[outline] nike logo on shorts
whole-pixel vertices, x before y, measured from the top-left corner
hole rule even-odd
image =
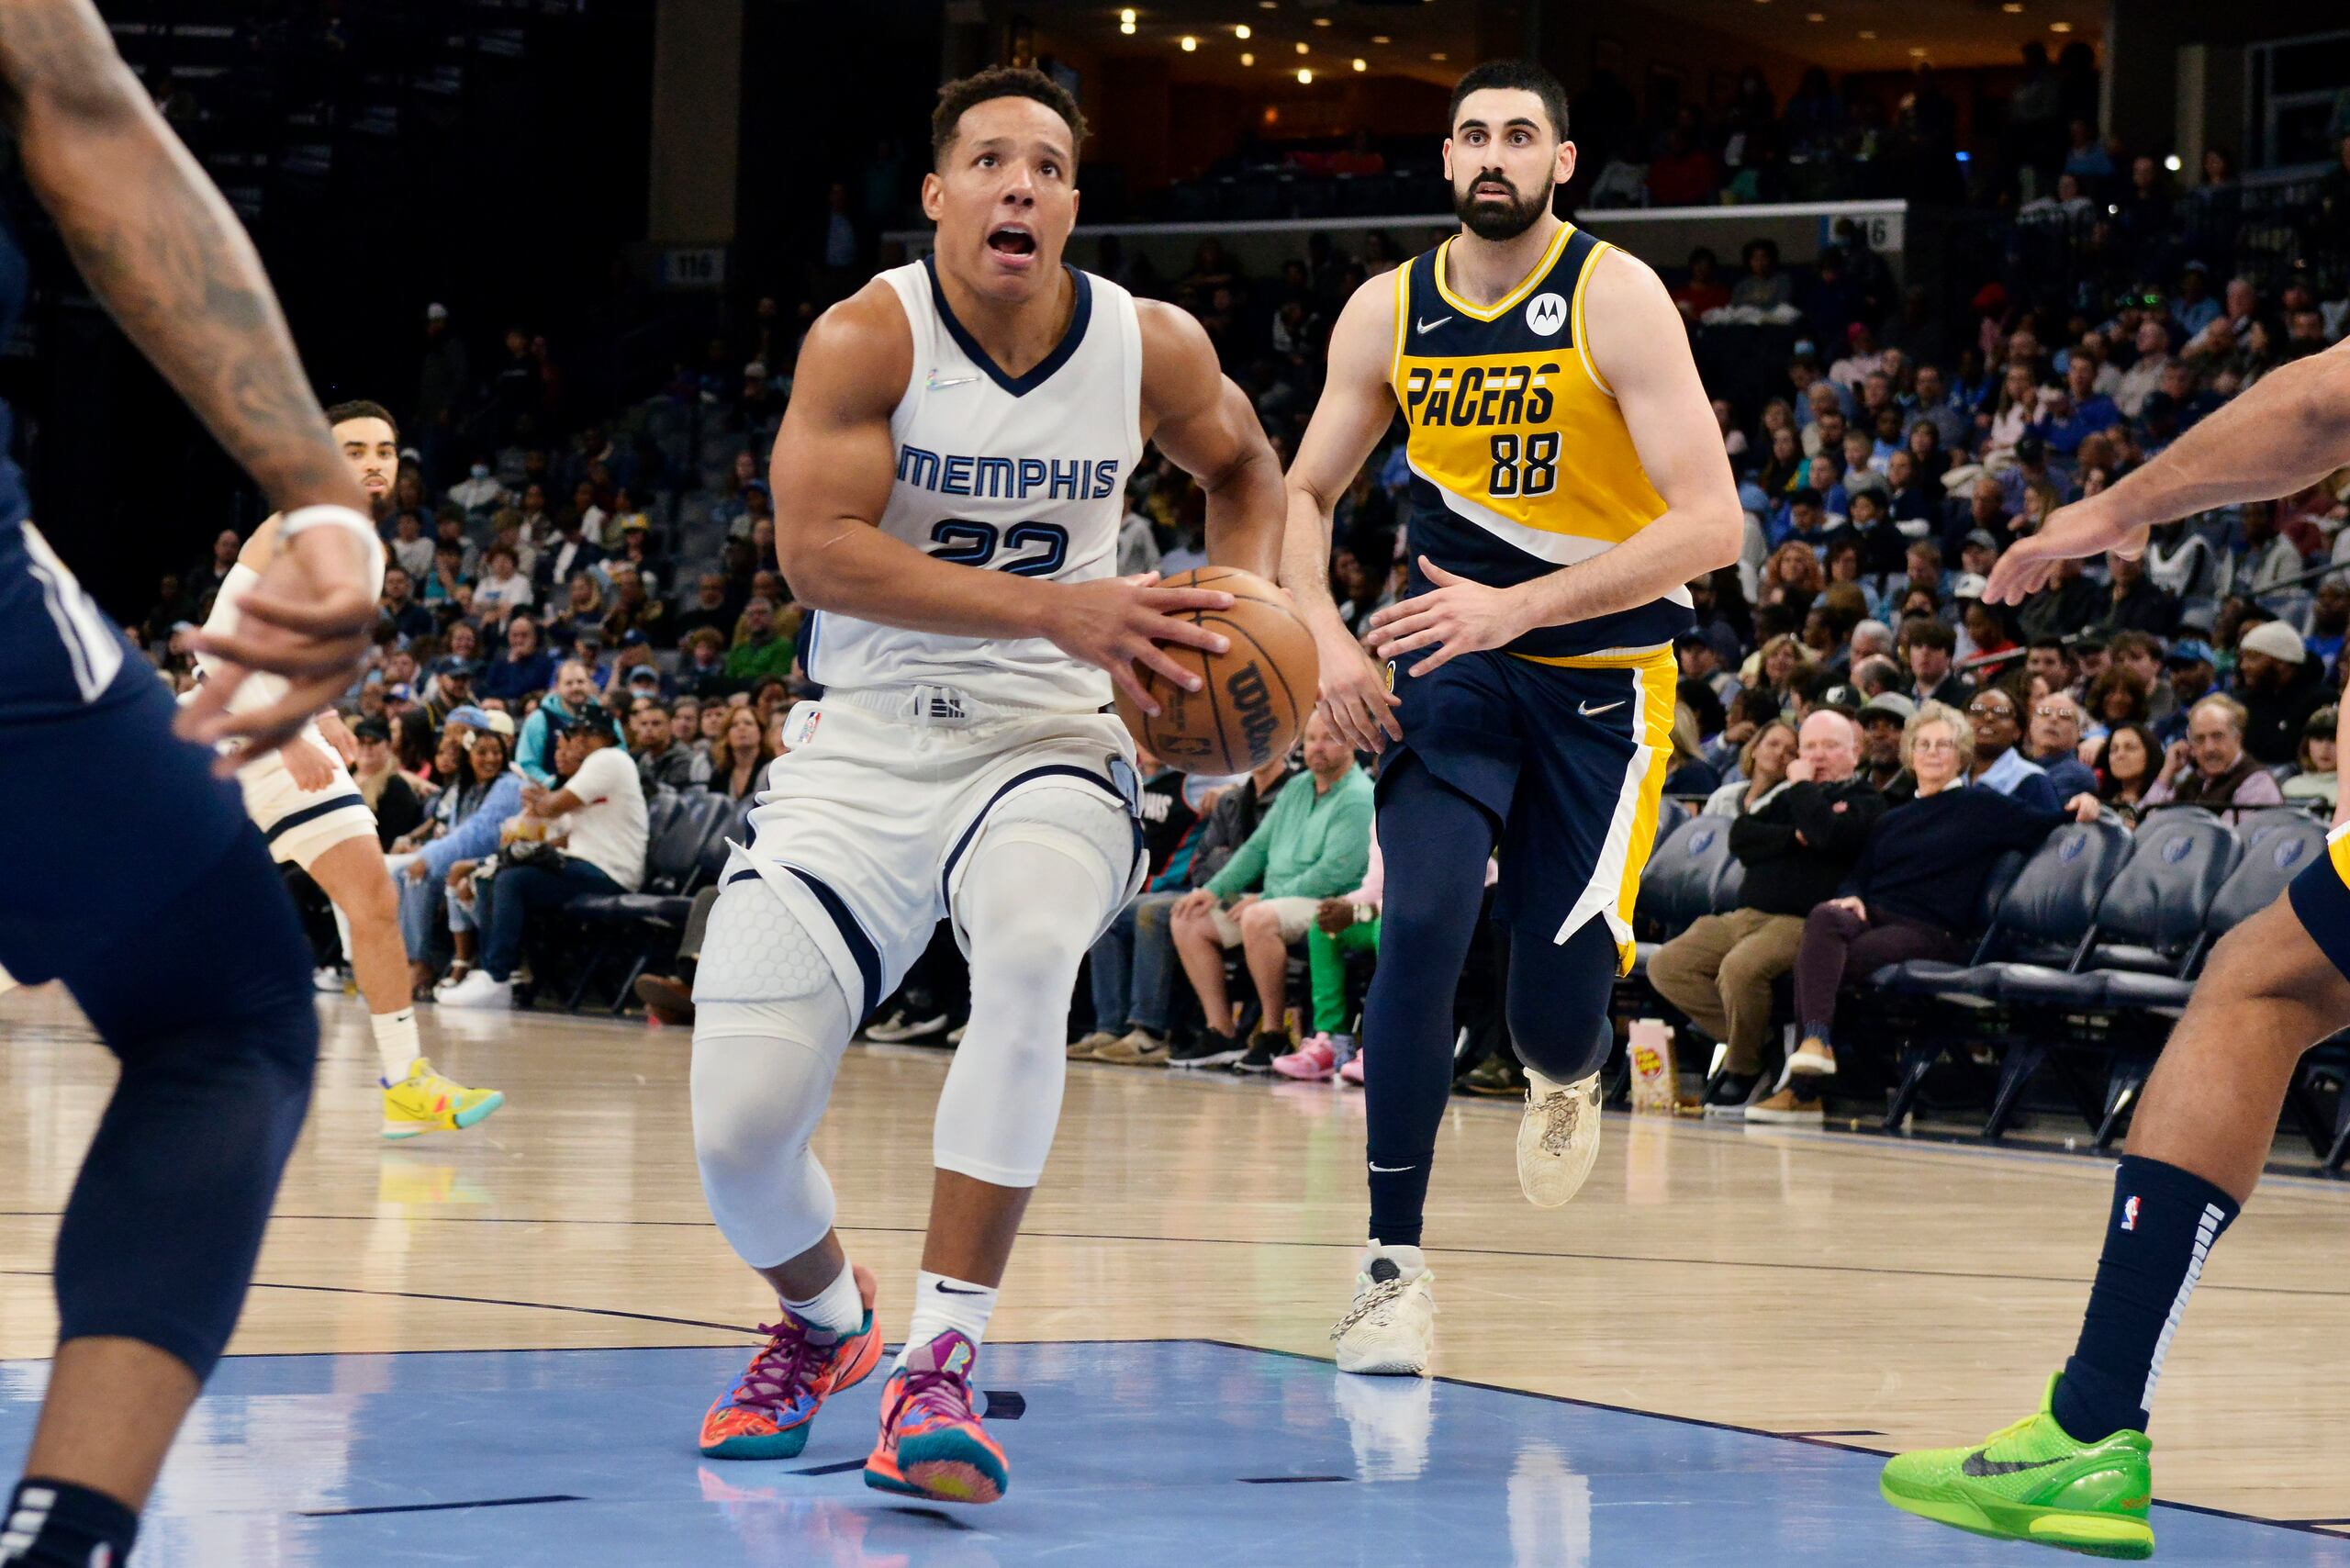
[[[1409,1164],[1400,1167],[1382,1167],[1373,1162],[1369,1162],[1369,1170],[1378,1173],[1398,1173],[1411,1170],[1416,1168]]]
[[[1450,315],[1432,320],[1421,319],[1416,322],[1416,330],[1421,333],[1427,333],[1444,324],[1454,318]]]
[[[1595,708],[1585,702],[1579,704],[1578,712],[1583,716],[1591,717],[1602,715],[1625,705],[1625,700],[1619,700]]]

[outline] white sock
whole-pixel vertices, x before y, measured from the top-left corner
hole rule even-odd
[[[781,1298],[785,1309],[809,1327],[837,1335],[854,1335],[864,1324],[865,1308],[849,1263],[844,1259],[836,1276],[823,1290],[806,1301]]]
[[[382,1070],[382,1084],[386,1087],[404,1081],[408,1076],[412,1062],[422,1054],[413,1007],[407,1007],[394,1013],[372,1014],[370,1020]]]
[[[906,1345],[897,1361],[903,1366],[908,1351],[951,1329],[962,1333],[976,1349],[982,1340],[998,1295],[998,1290],[923,1270],[917,1273],[915,1304]]]

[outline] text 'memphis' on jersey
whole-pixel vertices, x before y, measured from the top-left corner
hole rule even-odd
[[[897,294],[908,319],[913,347],[912,373],[890,421],[896,457],[890,498],[878,524],[884,532],[938,559],[979,569],[1080,583],[1113,575],[1125,480],[1140,455],[1141,339],[1132,297],[1110,281],[1070,269],[1076,302],[1066,333],[1054,352],[1023,376],[1006,375],[956,319],[930,260],[880,274]],[[1058,711],[1094,711],[1111,700],[1110,677],[1043,639],[993,640],[912,632],[828,611],[811,620],[801,644],[808,677],[829,688],[850,689],[928,683],[953,687],[984,702]]]
[[[1504,588],[1592,557],[1636,534],[1664,513],[1667,506],[1644,472],[1622,414],[1588,353],[1583,319],[1586,285],[1606,244],[1568,224],[1519,287],[1492,307],[1472,307],[1445,286],[1445,260],[1452,241],[1416,258],[1396,273],[1397,330],[1390,378],[1405,420],[1413,502],[1408,543],[1413,592],[1428,590],[1416,565],[1419,555],[1478,582]],[[1572,657],[1654,648],[1693,623],[1691,601],[1684,588],[1664,598],[1579,623],[1538,629],[1507,645],[1507,651],[1539,657]]]

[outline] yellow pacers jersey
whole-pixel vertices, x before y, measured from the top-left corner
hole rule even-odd
[[[1584,346],[1584,291],[1606,243],[1566,224],[1524,282],[1492,307],[1474,307],[1446,287],[1448,241],[1398,270],[1392,384],[1407,422],[1412,500],[1408,533],[1413,592],[1427,591],[1416,560],[1424,554],[1445,569],[1492,587],[1508,587],[1591,557],[1633,536],[1663,513],[1667,505],[1645,475],[1624,420]],[[1539,628],[1507,645],[1507,651],[1536,657],[1576,657],[1651,651],[1694,622],[1690,598],[1678,588],[1667,598],[1573,624]]]

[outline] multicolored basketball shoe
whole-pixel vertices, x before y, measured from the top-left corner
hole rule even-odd
[[[863,1265],[853,1265],[853,1276],[865,1310],[862,1324],[854,1334],[843,1335],[809,1327],[786,1310],[778,1324],[758,1327],[769,1338],[734,1384],[713,1403],[701,1423],[699,1446],[703,1457],[747,1460],[790,1458],[802,1452],[822,1402],[869,1375],[879,1361],[883,1343],[874,1323],[875,1278]]]
[[[2053,1420],[2050,1405],[2062,1374],[2051,1376],[2039,1410],[1971,1447],[1899,1453],[1887,1462],[1880,1476],[1881,1495],[1898,1509],[1983,1536],[2056,1546],[2089,1555],[2139,1561],[2152,1556],[2150,1440],[2142,1431],[2121,1430],[2093,1444],[2077,1441]]]
[[[382,1137],[396,1141],[436,1130],[462,1130],[482,1121],[503,1105],[502,1092],[464,1087],[437,1073],[426,1058],[419,1057],[412,1061],[406,1080],[383,1087],[384,1114]]]
[[[943,1501],[980,1504],[997,1501],[1009,1490],[1008,1463],[1001,1448],[987,1435],[973,1406],[968,1374],[976,1354],[970,1340],[951,1329],[922,1346],[914,1347],[884,1386],[879,1439],[863,1471],[867,1486]]]

